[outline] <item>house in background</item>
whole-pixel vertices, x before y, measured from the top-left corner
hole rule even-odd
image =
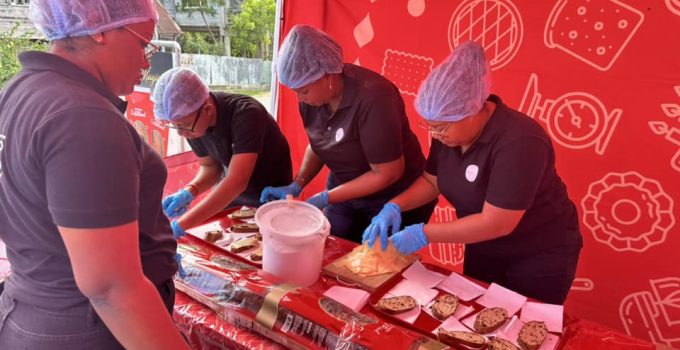
[[[241,10],[241,6],[244,0],[223,0],[221,5],[216,5],[212,8],[216,11],[212,14],[202,11],[200,7],[189,8],[188,11],[183,11],[180,5],[182,0],[157,0],[162,2],[169,15],[178,24],[182,31],[187,32],[209,33],[224,43],[225,52],[224,56],[230,56],[231,49],[229,33],[229,29],[231,25],[231,21]]]

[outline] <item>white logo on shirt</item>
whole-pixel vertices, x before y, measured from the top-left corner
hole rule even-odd
[[[479,168],[477,165],[471,164],[466,168],[465,172],[465,176],[468,182],[474,182],[478,176]]]
[[[0,134],[0,154],[1,154],[4,148],[4,142],[6,137],[4,135]],[[2,167],[2,162],[0,162],[0,176],[4,175],[3,174]]]
[[[338,142],[343,139],[344,135],[344,130],[343,128],[339,128],[336,132],[335,134],[335,138],[336,142]]]

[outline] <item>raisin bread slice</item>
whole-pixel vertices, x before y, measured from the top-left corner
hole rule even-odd
[[[507,340],[498,338],[495,338],[488,343],[488,345],[487,349],[490,350],[520,350],[518,347],[511,342]]]
[[[462,345],[472,348],[480,348],[486,345],[487,339],[483,336],[479,334],[473,332],[459,331],[447,331],[440,328],[437,334],[439,340],[445,344],[456,347]]]
[[[483,309],[476,317],[474,325],[474,329],[478,332],[482,334],[493,332],[504,324],[508,318],[508,312],[504,308],[498,307]]]
[[[381,299],[376,305],[377,308],[386,312],[394,314],[401,313],[408,311],[416,307],[417,303],[413,297],[409,296],[397,296],[395,297],[390,297]]]
[[[538,321],[528,321],[521,329],[517,341],[521,348],[525,350],[537,350],[541,345],[545,339],[547,335],[547,328],[544,322]]]
[[[440,320],[444,320],[454,314],[458,306],[459,300],[456,296],[449,294],[441,294],[435,301],[431,306],[431,310],[434,317]]]

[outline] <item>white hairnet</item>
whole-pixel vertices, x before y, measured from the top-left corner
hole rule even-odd
[[[482,46],[473,41],[469,41],[458,45],[442,63],[432,70],[420,87],[415,103],[415,108],[422,117],[427,120],[452,122],[461,120],[480,111],[489,94],[490,89],[489,68]]]
[[[156,23],[158,17],[153,0],[31,0],[29,10],[29,20],[50,40],[56,40],[71,37],[83,36],[106,31],[127,25],[149,21]]]
[[[179,67],[175,67],[163,73],[156,82],[151,98],[154,103],[154,113],[156,119],[163,120],[172,121],[185,116],[197,110],[209,98],[209,91],[207,87],[196,73],[190,69]]]
[[[278,54],[277,63],[278,78],[283,85],[293,89],[302,87],[316,81],[326,74],[342,72],[343,64],[343,52],[339,44],[323,32],[307,25],[298,25],[293,27],[285,39]]]

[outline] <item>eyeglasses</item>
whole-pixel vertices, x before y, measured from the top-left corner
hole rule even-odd
[[[451,123],[450,122],[446,122],[443,126],[441,125],[434,127],[431,126],[421,120],[418,121],[418,126],[426,130],[432,134],[435,135],[441,135],[445,133]]]
[[[141,40],[144,45],[144,52],[145,58],[148,62],[151,59],[154,54],[160,50],[160,47],[154,44],[149,40],[145,38],[141,35],[135,31],[127,27],[128,26],[124,26],[121,28],[129,32],[139,39]]]
[[[167,122],[163,123],[166,127],[180,131],[192,132],[193,133],[197,124],[198,121],[201,115],[204,104],[199,109],[195,119],[190,129],[183,126],[170,122]]]

